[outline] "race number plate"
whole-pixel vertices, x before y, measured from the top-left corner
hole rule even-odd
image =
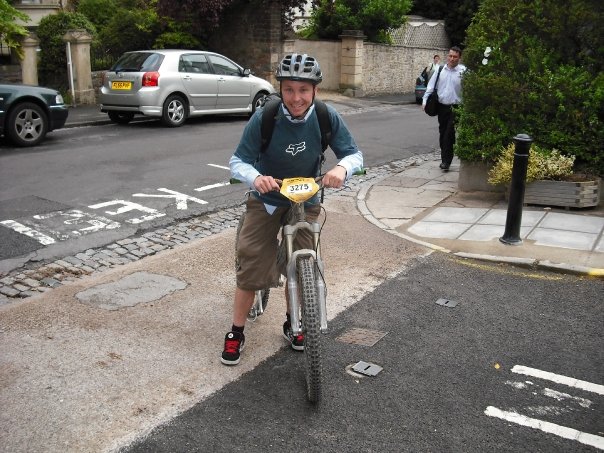
[[[308,200],[318,192],[320,188],[313,178],[289,178],[283,180],[280,193],[293,202],[300,203]]]

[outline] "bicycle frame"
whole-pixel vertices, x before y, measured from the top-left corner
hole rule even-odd
[[[320,323],[320,329],[322,333],[327,332],[326,287],[323,277],[324,273],[324,266],[320,254],[319,243],[321,227],[318,222],[308,222],[305,218],[304,202],[293,203],[292,210],[293,214],[292,221],[282,226],[282,231],[286,245],[287,259],[286,270],[291,324],[294,335],[302,334],[302,329],[299,316],[300,310],[300,304],[298,300],[298,291],[296,262],[299,257],[312,257],[319,271],[315,275],[315,283],[317,290],[317,296],[319,301]],[[293,245],[295,236],[300,229],[311,231],[313,238],[314,250],[310,249],[300,249],[293,252]]]

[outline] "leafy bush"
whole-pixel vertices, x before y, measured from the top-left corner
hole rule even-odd
[[[39,67],[39,74],[40,84],[52,87],[64,92],[68,90],[69,86],[67,67],[66,44],[63,37],[68,30],[77,29],[84,29],[94,37],[96,32],[94,25],[83,14],[60,11],[59,13],[46,16],[41,20],[36,32],[40,41],[41,55]]]
[[[537,0],[530,2],[511,0],[504,3],[497,0],[483,0],[468,30],[467,46],[463,56],[469,69],[464,76],[463,84],[464,102],[458,110],[458,137],[455,151],[461,159],[494,161],[517,133],[526,133],[547,149],[558,149],[567,154],[576,156],[578,166],[602,174],[604,170],[604,64],[598,56],[604,46],[604,35],[600,22],[603,7],[596,0],[573,0],[563,3],[553,0]],[[490,54],[484,55],[488,46],[493,49]]]
[[[17,19],[23,22],[27,22],[31,20],[27,15],[17,10],[5,0],[0,0],[0,42],[3,42],[9,49],[13,49],[21,59],[23,56],[23,50],[21,47],[20,42],[22,38],[28,35],[28,30],[23,26],[16,23]],[[0,59],[4,58],[0,51]]]
[[[363,1],[355,0],[322,0],[317,2],[317,6],[312,13],[309,26],[300,33],[306,37],[316,37],[322,39],[338,39],[344,30],[362,30],[370,42],[389,42],[390,38],[387,32],[392,28],[399,28],[404,22],[405,16],[411,8],[412,0],[367,0]]]
[[[527,173],[526,182],[531,182],[537,180],[564,180],[573,175],[573,167],[576,156],[565,156],[555,149],[549,152],[533,144],[529,153],[527,168]],[[488,180],[489,184],[496,185],[509,183],[511,179],[514,159],[515,145],[510,143],[500,154],[495,164],[489,172]]]

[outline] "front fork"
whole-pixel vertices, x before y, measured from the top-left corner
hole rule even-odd
[[[318,269],[314,274],[320,313],[320,329],[323,333],[327,332],[326,288],[323,277],[324,273],[324,267],[320,255],[319,248],[320,226],[317,222],[310,223],[303,221],[299,221],[292,225],[286,224],[283,228],[283,232],[286,242],[287,258],[287,266],[286,268],[291,327],[294,335],[298,335],[302,333],[302,329],[300,323],[300,304],[298,300],[298,282],[296,265],[298,257],[312,257]],[[314,250],[304,249],[293,251],[293,243],[295,234],[298,229],[305,229],[311,231],[313,236]]]

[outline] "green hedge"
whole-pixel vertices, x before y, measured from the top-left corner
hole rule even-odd
[[[36,32],[40,42],[41,54],[39,68],[39,77],[41,85],[50,86],[63,92],[68,91],[69,87],[67,64],[66,44],[63,37],[68,30],[77,29],[86,29],[94,38],[96,31],[94,26],[83,14],[60,11],[59,13],[46,16],[41,20]]]
[[[517,133],[528,133],[543,149],[559,149],[564,155],[575,155],[577,167],[604,174],[604,81],[602,55],[604,48],[604,36],[601,25],[602,7],[599,2],[588,0],[571,0],[563,4],[557,0],[535,0],[531,2],[510,0],[504,3],[497,0],[484,0],[469,27],[467,45],[463,57],[468,69],[463,80],[463,105],[459,108],[458,135],[456,153],[461,159],[493,162]],[[491,52],[485,57],[487,47],[492,48]]]

